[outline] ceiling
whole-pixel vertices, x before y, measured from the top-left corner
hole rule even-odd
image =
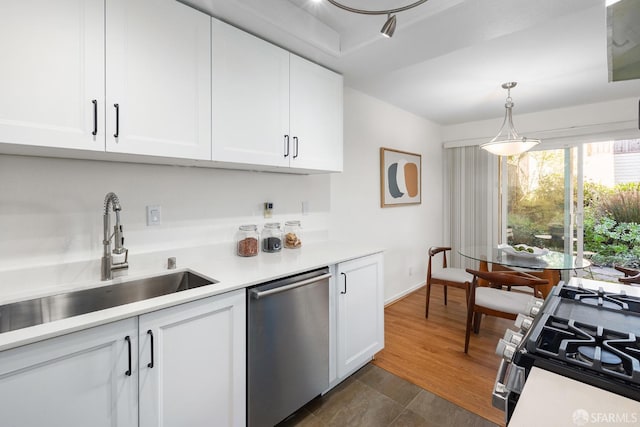
[[[515,81],[519,84],[512,92],[515,115],[576,105],[640,96],[640,79],[610,82],[607,61],[607,14],[604,0],[432,0],[398,15],[395,35],[389,39],[382,37],[379,32],[387,17],[354,14],[332,6],[325,0],[180,0],[247,31],[343,74],[346,85],[443,125],[503,117],[506,92],[501,87],[502,82]],[[344,5],[366,9],[387,9],[407,5],[415,0],[340,0]]]

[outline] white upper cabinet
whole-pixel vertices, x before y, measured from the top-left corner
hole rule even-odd
[[[238,29],[214,19],[212,23],[212,45],[213,49],[212,90],[213,133],[212,160],[240,163],[274,166],[289,166],[289,158],[286,147],[289,131],[289,53],[281,48],[274,46]]]
[[[106,71],[107,151],[168,157],[211,160],[211,126],[210,83],[211,61],[210,17],[174,0],[106,0],[107,21],[106,36]]]
[[[262,166],[285,167],[315,171],[342,171],[343,130],[343,83],[342,76],[294,55],[280,48],[217,20],[212,19],[213,66],[212,73],[213,136],[212,141],[212,160]]]
[[[17,144],[105,151],[104,108],[104,0],[2,0],[0,4],[0,51],[2,56],[0,68],[0,142]]]
[[[0,51],[4,57],[0,69],[0,142],[27,145],[102,151],[124,153],[180,158],[211,160],[211,125],[210,82],[211,62],[210,17],[173,0],[15,0],[0,1]]]
[[[342,171],[343,167],[343,77],[295,55],[291,55],[290,64],[290,130],[292,141],[291,167],[313,169],[324,169],[330,171]]]
[[[174,0],[2,0],[0,10],[0,152],[16,152],[20,154],[66,156],[65,151],[44,148],[79,149],[68,157],[105,158],[104,152],[148,156],[135,161],[167,162],[153,157],[172,158],[183,165],[185,160],[212,160],[217,163],[200,163],[204,166],[224,165],[244,168],[306,173],[341,171],[343,162],[343,77]],[[126,156],[108,156],[112,159],[128,160]]]

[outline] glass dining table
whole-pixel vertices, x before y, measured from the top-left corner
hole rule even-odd
[[[554,251],[549,251],[546,254],[535,257],[514,255],[496,247],[488,246],[471,246],[465,247],[458,251],[461,256],[478,261],[480,271],[489,271],[489,264],[491,264],[491,271],[508,269],[509,268],[520,268],[529,270],[533,270],[533,274],[547,280],[550,284],[540,289],[541,293],[546,297],[550,291],[560,280],[560,273],[563,271],[568,271],[587,268],[591,266],[591,262],[586,259],[577,257],[570,254]]]

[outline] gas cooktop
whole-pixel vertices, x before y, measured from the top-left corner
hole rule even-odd
[[[552,291],[535,320],[513,360],[516,365],[527,367],[539,366],[565,376],[591,384],[640,401],[640,296],[629,295],[625,292],[610,292],[603,289],[591,289],[580,286],[558,286]]]
[[[508,330],[495,351],[503,357],[493,391],[493,405],[504,410],[508,422],[520,397],[530,371],[536,367],[640,402],[640,287],[584,279],[572,278],[567,285],[555,286],[544,302],[533,304],[530,312],[519,315],[516,325],[521,329],[517,332]]]

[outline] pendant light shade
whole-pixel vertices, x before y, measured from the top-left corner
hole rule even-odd
[[[480,145],[480,147],[495,155],[506,156],[517,155],[525,152],[542,142],[538,139],[533,139],[519,136],[513,124],[512,111],[514,104],[510,95],[511,88],[515,87],[518,82],[507,82],[501,86],[509,92],[505,104],[505,117],[501,128],[498,134],[490,141]]]

